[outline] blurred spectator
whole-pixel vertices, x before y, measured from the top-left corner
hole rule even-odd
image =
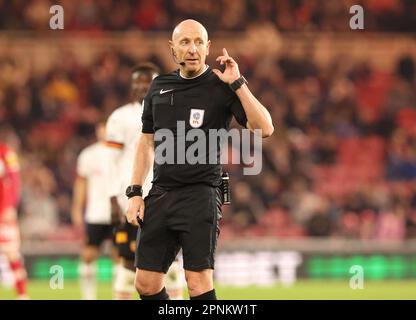
[[[404,239],[405,233],[405,208],[397,204],[389,210],[381,213],[379,218],[377,232],[376,238],[380,240],[400,240]]]
[[[41,165],[33,166],[31,171],[25,170],[25,175],[21,178],[26,182],[23,186],[22,207],[20,219],[22,234],[29,239],[46,239],[55,232],[58,225],[58,211],[57,204],[52,195],[56,185],[54,178],[51,171]]]
[[[238,31],[244,29],[248,25],[259,22],[269,22],[283,32],[310,31],[349,31],[349,7],[353,4],[348,0],[331,1],[319,0],[264,0],[260,1],[248,0],[219,1],[165,0],[152,1],[148,0],[133,1],[127,0],[109,0],[75,1],[61,0],[56,3],[63,6],[65,13],[65,30],[93,30],[120,31],[138,28],[142,30],[171,30],[172,26],[182,20],[191,16],[200,21],[212,31]],[[359,4],[363,5],[365,12],[365,27],[367,31],[408,32],[415,31],[416,20],[415,15],[416,5],[413,0],[395,1],[362,0]],[[49,8],[53,3],[48,0],[15,0],[13,1],[0,1],[0,28],[11,30],[48,30]]]
[[[250,185],[245,182],[239,182],[234,185],[233,190],[233,195],[232,218],[232,222],[234,226],[241,229],[246,228],[257,223],[259,216],[264,210],[262,205],[254,196],[251,190]]]
[[[332,225],[327,213],[324,211],[320,211],[322,212],[316,211],[310,218],[306,223],[307,233],[308,236],[317,237],[327,237],[331,235],[332,231]]]
[[[286,204],[298,224],[305,225],[309,219],[310,220],[312,216],[324,209],[325,205],[324,200],[320,196],[315,193],[311,191],[308,183],[305,178],[300,176],[298,177],[293,177],[290,188],[282,197],[282,201]]]
[[[415,142],[409,137],[406,134],[403,130],[398,129],[395,130],[391,139],[386,170],[387,170],[387,178],[394,180],[408,180],[416,178],[416,147]]]

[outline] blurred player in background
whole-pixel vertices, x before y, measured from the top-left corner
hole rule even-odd
[[[96,134],[98,141],[81,151],[77,161],[77,177],[75,181],[73,192],[73,201],[71,214],[73,225],[78,228],[84,228],[84,208],[85,210],[85,240],[81,255],[81,262],[79,270],[80,277],[82,298],[86,300],[92,300],[96,299],[96,261],[98,257],[101,244],[106,240],[112,238],[112,230],[110,204],[106,187],[107,177],[107,163],[102,160],[106,158],[105,133],[105,123],[102,122],[96,125]]]
[[[5,255],[8,260],[10,268],[14,276],[14,283],[18,299],[27,299],[28,297],[26,292],[27,276],[22,257],[20,253],[20,237],[17,220],[17,207],[19,200],[20,192],[19,163],[16,153],[7,145],[0,140],[0,253]]]
[[[152,81],[159,73],[159,68],[151,63],[145,63],[135,67],[132,71],[131,88],[132,102],[117,109],[110,116],[107,123],[107,145],[109,149],[109,182],[112,212],[113,217],[118,217],[119,222],[115,232],[115,242],[123,264],[117,267],[116,278],[114,284],[114,299],[131,299],[135,289],[135,271],[134,262],[138,229],[137,227],[127,223],[124,213],[127,211],[128,202],[125,191],[130,181],[130,175],[132,170],[136,146],[141,132],[142,102],[149,88]],[[166,275],[166,287],[172,299],[183,299],[183,281],[181,281],[178,263],[176,261]],[[143,195],[147,194],[151,187],[152,174],[149,174],[143,187]]]

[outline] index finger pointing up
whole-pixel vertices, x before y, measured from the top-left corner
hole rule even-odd
[[[227,51],[224,47],[223,50],[223,55],[227,57],[228,59],[229,56]]]

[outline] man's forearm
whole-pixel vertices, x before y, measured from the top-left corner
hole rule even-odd
[[[247,116],[248,126],[251,129],[262,129],[262,137],[268,137],[273,133],[274,129],[272,121],[270,114],[267,110],[258,100],[251,92],[248,87],[244,84],[235,92],[239,98]]]
[[[108,147],[107,151],[107,155],[108,177],[107,175],[108,183],[108,191],[110,197],[117,196],[124,193],[121,179],[122,175],[120,173],[122,169],[120,166],[122,151],[121,149],[116,149]]]
[[[82,217],[82,213],[85,205],[86,197],[86,179],[82,177],[77,177],[74,186],[73,195],[73,199],[71,211],[71,218],[73,219],[80,218]]]
[[[154,148],[153,135],[147,134],[142,134],[137,145],[131,181],[131,184],[143,185],[152,165],[154,157]]]

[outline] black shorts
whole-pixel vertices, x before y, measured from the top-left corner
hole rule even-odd
[[[118,255],[128,260],[134,261],[136,248],[136,242],[138,231],[138,227],[128,223],[127,224],[127,220],[124,224],[119,225],[114,228],[114,244],[118,251]]]
[[[93,224],[87,223],[86,226],[86,245],[99,247],[105,240],[113,238],[112,237],[112,233],[113,235],[112,229],[113,229],[112,225],[104,224]]]
[[[181,247],[182,247],[184,270],[199,271],[206,269],[214,269],[214,258],[219,232],[219,221],[222,216],[221,212],[222,198],[220,188],[203,185],[193,185],[167,190],[154,185],[145,200],[145,212],[143,226],[140,233],[136,255],[135,266],[140,269],[166,273]]]

